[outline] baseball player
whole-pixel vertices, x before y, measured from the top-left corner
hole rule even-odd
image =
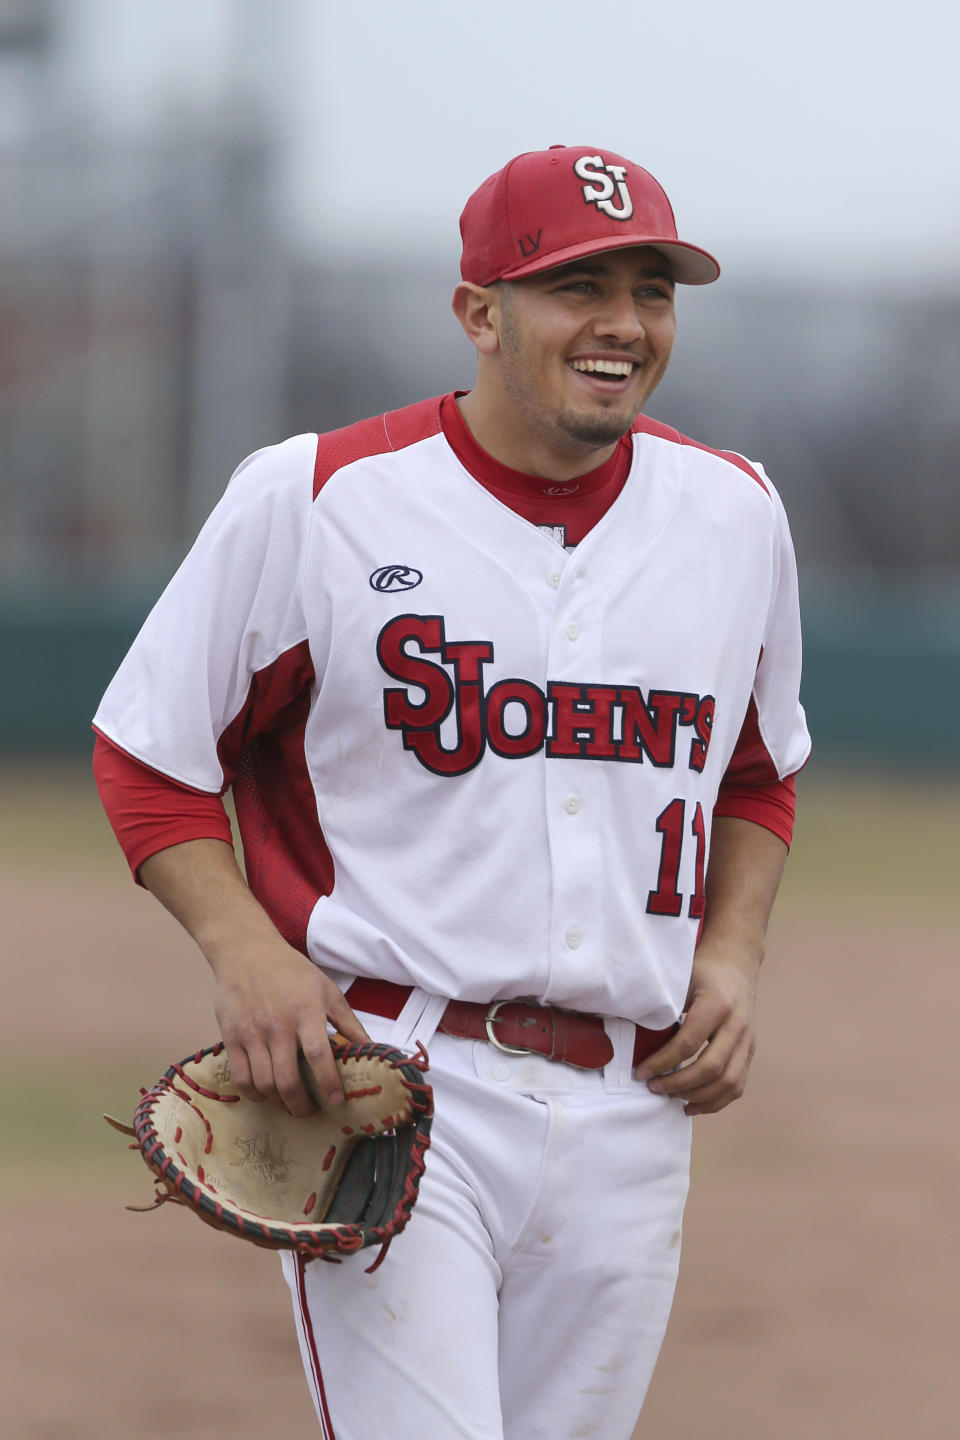
[[[307,1376],[324,1436],[629,1440],[660,1347],[675,1285],[693,1116],[719,1111],[742,1092],[754,1047],[754,1000],[766,926],[792,833],[795,776],[810,748],[799,697],[800,643],[795,565],[784,509],[763,469],[642,416],[674,346],[674,287],[715,281],[715,259],[679,237],[667,195],[645,170],[609,150],[557,147],[516,157],[472,194],[462,215],[462,276],[452,308],[478,353],[476,386],[321,435],[300,435],[245,459],[112,681],[95,719],[97,781],[133,872],[189,929],[216,975],[216,1012],[236,1082],[250,1097],[280,1097],[295,1116],[311,1109],[295,1063],[301,1049],[332,1107],[341,1101],[327,1031],[429,1050],[437,1118],[416,1214],[380,1269],[284,1259]],[[243,847],[244,880],[219,796],[232,786]]]

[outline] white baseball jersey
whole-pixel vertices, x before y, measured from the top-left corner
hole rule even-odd
[[[804,764],[810,745],[799,699],[800,639],[795,564],[783,506],[761,469],[700,447],[642,416],[634,426],[632,467],[619,498],[571,554],[496,498],[462,466],[444,436],[435,399],[328,435],[301,435],[245,460],[112,681],[94,721],[99,731],[130,754],[182,784],[212,793],[234,784],[249,883],[281,930],[336,978],[370,974],[442,996],[481,1001],[525,995],[566,1007],[665,1027],[683,1008],[700,917],[714,801],[747,716],[771,776],[788,777]]]

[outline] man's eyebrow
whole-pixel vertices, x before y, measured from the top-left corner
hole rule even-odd
[[[582,260],[574,261],[556,267],[549,272],[543,272],[557,278],[563,278],[578,274],[587,274],[593,276],[607,276],[610,272],[610,267],[602,261],[587,257]],[[662,279],[674,284],[674,279],[667,263],[652,263],[643,267],[638,274],[641,279]]]
[[[563,278],[573,274],[605,275],[609,273],[609,267],[602,262],[585,256],[583,259],[571,261],[553,268],[550,272],[544,272],[558,278]]]

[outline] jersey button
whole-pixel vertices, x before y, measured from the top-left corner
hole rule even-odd
[[[564,803],[564,808],[569,814],[574,815],[581,809],[581,801],[579,797],[575,795],[569,795]]]
[[[579,929],[575,927],[571,927],[567,932],[565,938],[565,942],[568,948],[573,949],[579,948],[582,940],[582,935]]]
[[[570,640],[574,640],[578,637],[579,631],[578,625],[575,621],[571,621],[566,628],[566,634]]]
[[[553,588],[558,588],[561,582],[562,574],[560,571],[554,571],[549,573],[548,578],[549,585]]]

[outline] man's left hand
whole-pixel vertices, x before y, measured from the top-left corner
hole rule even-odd
[[[755,1009],[760,957],[752,958],[731,946],[701,944],[695,955],[685,1014],[677,1034],[635,1071],[637,1079],[646,1080],[653,1092],[683,1099],[688,1116],[718,1112],[742,1095],[755,1049]]]

